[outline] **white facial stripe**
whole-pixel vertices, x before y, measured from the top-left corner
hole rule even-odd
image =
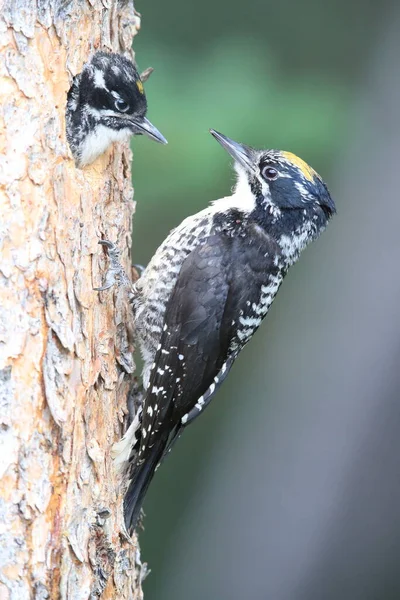
[[[279,218],[282,214],[280,208],[272,201],[270,189],[267,181],[265,181],[260,175],[256,175],[261,185],[263,198],[263,203],[265,210],[271,214],[275,219]]]
[[[100,118],[103,113],[103,111],[101,111],[95,108],[90,105],[88,105],[85,109],[87,113],[88,114],[92,116],[96,119],[100,119]]]
[[[122,114],[118,112],[111,109],[100,109],[100,110],[90,106],[86,107],[87,114],[92,115],[95,119],[99,120],[104,117],[108,117],[106,116],[117,118],[126,119],[130,120],[126,113]]]
[[[298,181],[295,181],[295,186],[300,193],[302,197],[302,201],[305,203],[306,203],[308,198],[310,200],[312,199],[312,195],[310,193],[302,183]]]
[[[107,89],[106,88],[106,86],[104,76],[102,71],[98,69],[94,69],[93,77],[95,86],[99,88]]]

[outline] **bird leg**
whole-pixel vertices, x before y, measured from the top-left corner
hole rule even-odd
[[[124,286],[130,288],[131,293],[133,293],[132,284],[120,263],[120,252],[115,244],[107,240],[101,240],[97,243],[106,247],[107,248],[110,264],[106,273],[104,286],[92,288],[96,291],[104,291],[111,288],[116,284],[119,286]]]

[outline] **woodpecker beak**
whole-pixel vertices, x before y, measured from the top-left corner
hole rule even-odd
[[[166,139],[156,127],[145,117],[140,118],[131,120],[132,127],[133,133],[138,134],[143,134],[156,141],[163,144],[167,144],[168,143]]]
[[[244,144],[241,144],[236,142],[222,134],[210,128],[210,132],[212,135],[233,158],[237,162],[248,171],[254,172],[254,150],[250,147]]]

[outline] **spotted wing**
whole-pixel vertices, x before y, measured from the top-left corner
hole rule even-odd
[[[223,234],[217,234],[209,237],[206,244],[195,249],[184,261],[176,284],[165,313],[164,329],[156,356],[144,405],[142,425],[142,441],[140,451],[141,458],[145,458],[147,452],[161,436],[172,433],[194,418],[210,400],[231,366],[234,357],[241,348],[240,340],[233,344],[238,332],[240,316],[245,313],[246,308],[259,301],[261,284],[265,279],[265,258],[262,269],[257,268],[256,258],[260,248],[248,248],[241,239],[229,237]]]

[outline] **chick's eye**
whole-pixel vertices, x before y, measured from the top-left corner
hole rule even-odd
[[[262,170],[262,175],[264,179],[274,180],[275,179],[278,177],[278,171],[274,168],[270,166],[265,166]]]
[[[129,109],[129,104],[125,101],[122,99],[117,99],[114,104],[116,109],[120,112],[127,112]]]

